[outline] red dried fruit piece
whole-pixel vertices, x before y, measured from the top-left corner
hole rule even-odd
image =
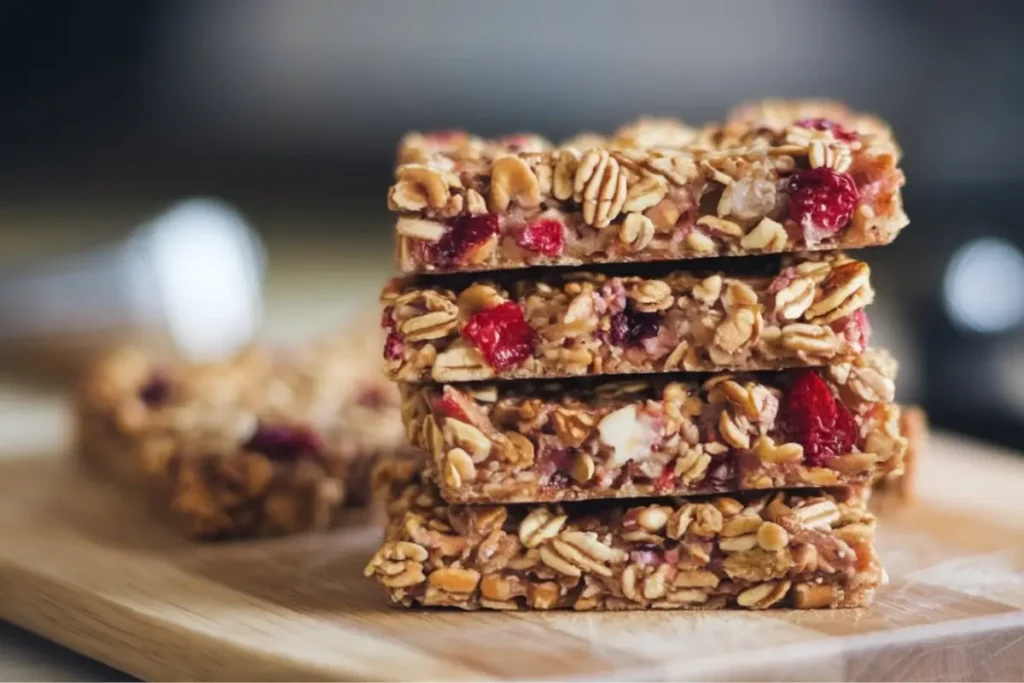
[[[674,488],[676,484],[676,478],[673,465],[668,465],[663,470],[660,476],[654,481],[654,487],[657,492],[665,492]]]
[[[609,335],[610,342],[617,346],[627,346],[636,345],[645,339],[657,336],[660,330],[661,316],[657,313],[648,313],[635,310],[628,306],[625,310],[612,316],[610,321],[611,325]]]
[[[835,332],[845,338],[855,348],[863,350],[869,346],[872,330],[865,312],[861,309],[848,316],[836,320],[830,326]]]
[[[380,324],[383,329],[393,329],[396,323],[392,317],[394,308],[389,306],[383,309],[381,316]]]
[[[505,370],[521,363],[532,355],[537,342],[537,334],[525,319],[522,309],[514,302],[508,301],[493,308],[478,312],[472,316],[462,330],[461,335],[480,350],[487,363],[496,370]]]
[[[446,386],[443,391],[442,397],[437,400],[436,410],[445,416],[450,417],[463,422],[469,422],[469,418],[463,406],[463,402],[464,398],[453,388]]]
[[[853,416],[845,405],[837,401],[825,381],[815,371],[807,370],[799,374],[785,395],[781,415],[781,429],[786,439],[803,445],[805,462],[814,466],[824,466],[831,458],[850,453],[857,441],[857,427]]]
[[[539,219],[527,225],[518,236],[517,243],[520,247],[552,257],[558,256],[562,253],[565,244],[564,227],[562,223],[555,219]]]
[[[797,121],[795,125],[806,128],[822,131],[831,131],[834,137],[838,140],[849,142],[855,142],[858,138],[858,134],[854,131],[848,129],[838,123],[826,118],[807,118]]]
[[[404,343],[402,339],[396,332],[392,331],[388,335],[385,341],[384,350],[383,354],[386,359],[391,360],[399,360],[403,358],[404,354]]]
[[[452,219],[448,222],[450,229],[435,243],[430,248],[430,256],[436,264],[444,266],[456,265],[469,250],[483,244],[500,232],[500,226],[498,216],[491,214],[485,214],[474,216],[459,216]]]
[[[272,460],[281,461],[292,461],[305,457],[316,457],[320,455],[322,444],[317,434],[310,429],[302,427],[259,425],[255,433],[243,447],[247,450],[260,453]]]
[[[848,223],[858,203],[859,195],[854,179],[848,173],[839,173],[827,167],[799,170],[789,180],[789,216],[806,230],[828,235],[836,232]]]
[[[170,391],[170,387],[168,381],[162,376],[158,374],[154,374],[147,383],[139,392],[139,398],[149,407],[153,408],[161,406],[167,401]]]

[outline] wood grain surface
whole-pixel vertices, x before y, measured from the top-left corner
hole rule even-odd
[[[141,512],[137,502],[77,472],[56,447],[0,459],[0,617],[144,679],[264,680],[277,679],[581,679],[1023,680],[1024,664],[1024,459],[941,434],[933,438],[923,458],[915,503],[882,509],[881,548],[891,580],[870,609],[832,612],[698,613],[475,613],[392,610],[360,571],[379,539],[375,529],[354,520],[348,528],[324,535],[217,545],[188,544]]]

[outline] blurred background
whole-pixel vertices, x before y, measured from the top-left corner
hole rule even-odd
[[[828,96],[889,119],[905,152],[906,204],[913,223],[892,247],[862,253],[875,268],[879,299],[871,310],[877,343],[889,346],[902,362],[901,398],[925,405],[937,425],[1024,447],[1024,242],[1014,208],[1024,186],[1024,166],[1020,162],[1024,10],[1017,2],[737,0],[616,2],[580,0],[485,3],[472,0],[318,0],[108,1],[100,3],[30,2],[0,4],[0,330],[0,360],[23,381],[24,371],[60,367],[73,344],[28,342],[23,330],[57,320],[94,319],[112,292],[136,309],[158,293],[100,277],[128,258],[119,241],[179,199],[210,195],[228,200],[259,234],[268,259],[263,304],[242,309],[193,294],[173,304],[180,323],[207,332],[228,320],[245,333],[258,326],[262,337],[287,344],[335,327],[374,307],[376,291],[391,269],[391,227],[384,200],[396,141],[405,130],[457,127],[488,135],[530,130],[558,139],[585,129],[608,131],[640,114],[672,115],[696,123],[720,117],[735,103],[765,97]],[[181,256],[203,291],[219,281],[248,282],[259,273],[236,262],[217,269],[240,232],[232,227],[224,240]],[[93,253],[87,267],[56,256]],[[52,274],[81,269],[52,287]],[[147,270],[172,267],[132,258]],[[220,215],[210,220],[236,225],[240,218]],[[33,321],[29,307],[50,317]],[[246,253],[258,263],[260,246]]]

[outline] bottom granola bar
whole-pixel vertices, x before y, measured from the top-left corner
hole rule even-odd
[[[392,490],[385,541],[366,567],[365,575],[374,577],[383,587],[390,603],[403,606],[451,606],[466,609],[570,609],[579,610],[767,608],[771,607],[818,608],[857,607],[869,604],[884,575],[874,548],[875,518],[865,509],[864,488],[664,500],[637,505],[624,501],[601,501],[560,505],[465,506],[444,504],[434,487],[410,467],[403,467],[410,480],[403,483],[401,473],[378,479]]]
[[[94,368],[78,396],[78,453],[85,464],[149,499],[158,512],[169,514],[191,537],[226,538],[282,534],[327,528],[337,523],[346,507],[361,505],[368,500],[371,464],[381,455],[391,455],[403,440],[397,392],[368,360],[377,339],[341,338],[286,354],[250,349],[228,362],[205,365],[160,362],[136,350],[121,351]]]

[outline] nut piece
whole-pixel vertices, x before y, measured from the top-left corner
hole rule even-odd
[[[830,500],[819,500],[819,501],[800,507],[794,509],[794,512],[803,525],[811,528],[828,529],[836,522],[840,520],[840,512],[838,506]]]
[[[449,450],[445,457],[445,465],[441,475],[445,485],[453,489],[459,489],[463,482],[473,482],[476,477],[476,468],[468,453],[460,447]]]
[[[788,320],[797,320],[808,310],[814,299],[816,291],[814,282],[809,278],[796,278],[790,284],[778,292],[775,297],[775,309],[781,319]]]
[[[706,306],[710,307],[716,302],[721,294],[723,285],[723,280],[721,276],[716,274],[706,278],[693,288],[692,294],[695,298]]]
[[[620,242],[631,251],[636,252],[641,251],[649,245],[655,234],[655,226],[651,219],[639,213],[629,213],[621,225],[618,237]]]
[[[540,196],[539,185],[537,177],[527,163],[517,156],[505,156],[494,162],[488,204],[492,213],[504,213],[508,209],[511,202],[515,201],[524,208],[534,208],[540,203]]]
[[[605,228],[621,213],[627,194],[627,182],[625,174],[621,172],[618,161],[609,155],[608,151],[601,149],[591,149],[584,154],[578,167],[574,181],[573,194],[574,200],[581,203],[584,222],[596,228]]]
[[[540,507],[532,510],[520,523],[518,534],[520,540],[526,548],[536,548],[546,541],[555,538],[561,530],[567,519],[566,514],[556,515],[546,507]]]
[[[456,186],[460,185],[455,177],[448,177],[437,169],[421,164],[405,164],[396,170],[397,183],[392,187],[390,197],[399,209],[412,210],[420,210],[428,206],[434,209],[444,208],[450,197],[450,180]]]
[[[574,149],[557,150],[553,169],[552,184],[552,194],[556,199],[564,201],[569,200],[573,195],[574,180],[579,162],[579,155]]]
[[[469,594],[475,590],[480,581],[480,574],[476,570],[455,568],[439,568],[431,573],[427,579],[429,585],[448,593]]]
[[[737,596],[737,605],[752,609],[764,609],[782,600],[788,592],[791,585],[791,581],[774,581],[764,583],[744,591]]]
[[[570,474],[574,481],[581,485],[587,483],[593,478],[595,471],[595,464],[590,455],[580,452],[575,458],[570,471]]]
[[[446,440],[462,448],[472,458],[472,462],[481,462],[486,459],[490,452],[493,443],[479,429],[467,423],[449,417],[445,419],[442,431]]]
[[[445,225],[437,222],[418,218],[400,217],[396,223],[396,231],[400,235],[412,238],[432,242],[438,242],[448,230]]]
[[[784,228],[780,223],[766,217],[761,220],[755,227],[740,240],[740,245],[743,249],[751,251],[780,252],[785,248],[788,238]]]
[[[609,468],[620,467],[630,460],[641,460],[650,456],[650,447],[656,436],[650,427],[638,420],[636,404],[630,404],[605,416],[598,425],[599,441],[608,447],[611,453],[607,464]]]
[[[488,379],[494,376],[494,371],[484,360],[479,350],[473,347],[456,343],[442,353],[438,354],[432,366],[431,375],[433,380],[439,382],[455,382],[474,381]]]
[[[757,540],[759,545],[764,549],[770,551],[777,551],[786,547],[789,542],[789,536],[785,529],[779,525],[772,522],[765,522],[757,529]]]
[[[637,514],[636,521],[639,526],[646,531],[652,533],[659,533],[666,525],[669,518],[668,510],[664,507],[660,506],[650,506],[643,509]]]
[[[663,177],[645,173],[635,182],[630,184],[625,202],[623,206],[623,211],[630,212],[641,212],[656,205],[663,200],[667,192],[667,182]]]

